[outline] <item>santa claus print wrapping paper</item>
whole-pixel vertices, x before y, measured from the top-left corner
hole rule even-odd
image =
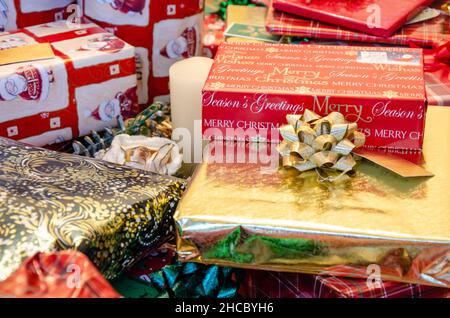
[[[203,0],[81,0],[84,14],[98,24],[125,41],[136,47],[138,58],[139,85],[138,90],[139,104],[143,107],[154,101],[169,101],[169,88],[168,83],[170,66],[179,60],[193,56],[202,54],[201,43],[201,31],[203,23]]]
[[[90,22],[84,21],[78,25],[67,24],[64,20],[27,28],[0,35],[0,50],[21,47],[28,52],[27,56],[31,56],[28,45],[50,42],[54,53],[54,58],[36,61],[32,60],[4,65],[0,65],[0,135],[38,146],[60,142],[88,134],[93,130],[97,131],[117,125],[118,116],[125,118],[133,116],[139,112],[137,101],[137,81],[135,57],[135,48]]]
[[[67,9],[68,6],[76,2],[76,0],[0,0],[0,32],[13,30],[39,24],[46,23],[63,19],[66,16],[70,14],[70,7],[68,12]]]

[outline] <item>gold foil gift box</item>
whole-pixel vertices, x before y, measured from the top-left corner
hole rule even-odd
[[[406,153],[405,157],[422,161],[422,166],[433,173],[434,177],[405,178],[365,159],[360,160],[355,170],[355,176],[345,178],[333,183],[319,182],[315,171],[301,172],[296,170],[279,167],[279,156],[274,145],[210,143],[209,161],[199,166],[175,214],[178,228],[178,252],[181,260],[248,268],[372,278],[450,287],[450,164],[450,109],[430,106],[427,117],[427,125],[423,153]],[[399,156],[385,153],[386,159]],[[230,155],[228,147],[235,150]]]
[[[59,250],[76,249],[87,255],[108,279],[114,278],[140,258],[145,253],[170,237],[173,230],[173,213],[185,186],[184,181],[97,160],[35,148],[0,137],[0,281],[5,279],[20,266],[22,261],[38,252],[50,252]]]

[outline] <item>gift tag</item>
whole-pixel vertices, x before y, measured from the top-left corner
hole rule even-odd
[[[407,25],[422,22],[438,17],[441,13],[440,11],[435,9],[431,8],[428,7],[416,15],[411,19],[407,22],[404,24]]]
[[[406,178],[419,177],[433,177],[434,174],[426,170],[420,166],[394,155],[383,152],[364,149],[358,149],[353,152],[357,155],[361,157],[385,168],[401,176]]]
[[[43,43],[39,44],[34,44],[2,50],[0,50],[0,65],[12,64],[16,63],[34,61],[54,58],[55,56],[52,48],[49,43]]]

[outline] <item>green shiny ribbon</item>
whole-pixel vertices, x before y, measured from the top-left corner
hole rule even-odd
[[[184,263],[176,262],[175,264],[166,266],[159,271],[153,273],[149,276],[151,285],[164,297],[167,296],[171,298],[229,298],[236,297],[239,284],[236,280],[237,275],[234,275],[237,270],[230,268],[192,263]]]
[[[147,282],[142,280],[124,275],[112,282],[115,289],[126,298],[231,298],[236,297],[240,284],[243,279],[243,271],[227,267],[223,267],[212,265],[206,265],[194,263],[187,263],[175,262],[174,264],[168,265],[157,271],[149,275],[150,281]]]
[[[248,235],[238,228],[202,254],[205,259],[221,259],[227,261],[238,263],[258,263],[270,261],[272,259],[300,259],[311,256],[320,255],[326,253],[327,246],[323,243],[311,239],[279,238],[267,237],[259,235]]]

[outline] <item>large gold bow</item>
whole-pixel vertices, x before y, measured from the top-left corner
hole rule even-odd
[[[338,112],[333,112],[325,117],[320,116],[314,112],[306,109],[303,115],[286,115],[288,124],[278,128],[284,140],[278,145],[277,150],[281,154],[283,162],[283,166],[295,168],[302,172],[314,169],[341,171],[341,175],[351,172],[356,164],[352,154],[353,149],[363,146],[365,142],[365,135],[357,130],[358,127],[356,123],[350,123],[346,121],[344,115]],[[322,178],[323,181],[333,181],[337,178],[330,177]]]

